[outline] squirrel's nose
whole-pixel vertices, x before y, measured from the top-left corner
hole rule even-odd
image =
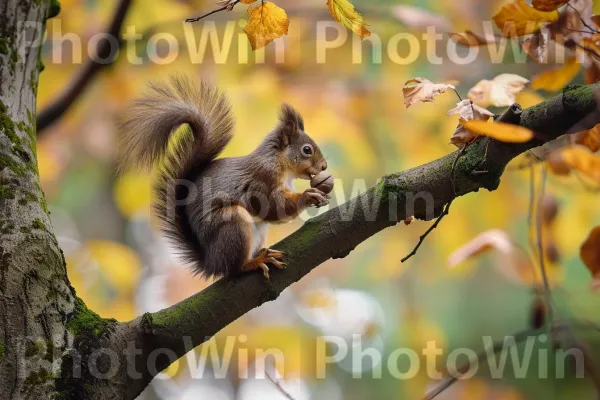
[[[327,164],[326,160],[323,160],[322,165],[321,167],[322,171],[326,170],[328,165]]]

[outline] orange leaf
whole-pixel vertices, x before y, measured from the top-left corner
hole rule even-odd
[[[580,255],[582,260],[592,275],[597,281],[600,277],[600,226],[596,226],[591,232],[585,241],[582,245],[580,251]]]
[[[533,0],[533,7],[538,10],[543,11],[552,11],[556,10],[566,4],[570,0]]]
[[[469,130],[476,133],[490,137],[501,142],[516,143],[523,143],[532,139],[534,135],[532,131],[524,127],[500,122],[490,123],[485,121],[477,120],[469,121],[461,120],[461,123]]]
[[[557,11],[546,12],[537,10],[529,5],[523,0],[514,0],[513,2],[504,6],[493,18],[494,22],[502,32],[505,37],[514,37],[532,34],[540,30],[541,27],[547,24],[558,20],[559,14]]]
[[[600,148],[600,124],[598,124],[591,129],[574,134],[575,143],[580,144],[588,148],[593,152],[597,152]]]
[[[555,91],[560,90],[567,84],[576,77],[580,70],[581,66],[574,57],[565,62],[563,66],[544,71],[537,75],[532,79],[531,88],[534,89],[543,89],[549,91]]]
[[[593,153],[587,148],[582,146],[571,146],[561,150],[561,155],[564,161],[571,169],[575,169],[596,182],[600,184],[600,156]]]

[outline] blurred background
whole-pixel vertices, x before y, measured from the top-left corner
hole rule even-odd
[[[242,3],[231,12],[220,13],[185,28],[183,20],[216,8],[214,2],[198,0],[134,0],[122,30],[133,29],[143,38],[125,46],[114,64],[103,69],[64,117],[40,133],[37,150],[40,174],[55,230],[68,262],[69,276],[80,297],[99,315],[125,321],[177,302],[210,285],[176,262],[151,213],[151,176],[144,173],[115,174],[116,135],[115,122],[130,101],[143,92],[146,83],[179,73],[216,83],[228,93],[237,115],[236,135],[224,156],[247,154],[274,125],[280,103],[289,102],[303,114],[307,130],[328,157],[329,170],[336,178],[335,200],[338,204],[376,183],[380,176],[426,163],[456,149],[448,142],[458,120],[445,114],[458,100],[452,91],[438,97],[433,104],[418,104],[405,110],[402,97],[404,81],[423,76],[435,82],[458,81],[458,92],[463,95],[479,81],[507,72],[530,78],[545,67],[521,61],[510,50],[501,63],[492,63],[484,50],[475,62],[460,66],[444,58],[447,36],[437,42],[442,64],[429,63],[423,37],[424,17],[439,18],[435,24],[448,24],[454,30],[476,29],[492,17],[500,2],[422,0],[402,3],[416,7],[414,17],[392,0],[353,0],[384,47],[351,36],[318,63],[316,55],[325,40],[340,34],[331,27],[324,39],[318,37],[318,22],[333,23],[323,0],[275,0],[290,15],[289,35],[260,52],[258,63],[243,33],[246,8]],[[365,242],[343,260],[330,260],[287,290],[275,301],[252,311],[216,335],[217,356],[229,352],[232,361],[223,380],[208,365],[200,378],[189,378],[208,350],[196,349],[191,364],[184,358],[175,363],[142,394],[141,399],[389,399],[419,399],[437,383],[428,377],[422,352],[432,340],[444,353],[437,360],[437,371],[445,372],[445,357],[455,348],[483,349],[482,336],[499,339],[532,326],[532,315],[540,311],[539,290],[527,267],[535,266],[531,245],[530,205],[531,176],[539,189],[541,165],[528,166],[532,159],[518,159],[509,167],[497,192],[472,194],[455,201],[449,214],[410,261],[401,263],[431,222],[416,221],[390,228]],[[558,312],[562,318],[595,319],[600,301],[590,289],[590,277],[579,257],[579,247],[592,228],[600,223],[598,191],[576,177],[549,176],[542,205],[551,214],[544,225],[546,259]],[[48,39],[41,48],[45,69],[40,78],[38,111],[54,101],[81,68],[75,46],[59,38],[73,34],[81,40],[85,62],[91,37],[106,29],[117,2],[113,0],[61,0],[62,12],[48,23]],[[516,379],[513,372],[500,379],[491,379],[488,368],[481,367],[475,377],[455,384],[438,399],[512,399],[591,398],[595,390],[588,379],[576,379],[569,369],[564,379],[540,379],[535,357],[525,379]],[[351,349],[346,360],[327,366],[325,378],[316,377],[324,356],[315,350],[321,335],[334,335],[347,341]],[[411,32],[423,47],[414,61],[403,65],[389,56],[388,43],[399,32]],[[231,49],[223,54],[209,43],[206,52],[194,63],[204,26],[214,20],[218,41],[231,34]],[[466,257],[451,268],[449,258],[453,252],[488,230],[493,239],[478,250],[491,249],[478,257]],[[402,356],[397,367],[411,379],[398,379],[387,371],[388,356],[397,348],[413,349],[422,361],[420,367]],[[352,364],[352,336],[362,334],[362,348],[375,348],[383,354],[381,362],[367,358]],[[268,243],[275,243],[298,228],[305,219],[325,210],[311,210],[295,222],[270,228]],[[527,108],[555,93],[525,89],[516,100]],[[172,35],[178,43],[178,55],[168,59],[168,42],[149,39],[159,33]],[[285,357],[281,363],[259,358],[255,349],[278,348]],[[576,332],[594,355],[600,344],[592,332]],[[409,41],[395,44],[396,54],[407,55]],[[263,368],[272,379],[255,378]],[[189,28],[196,40],[192,45],[184,30]],[[230,338],[235,338],[233,351],[227,350]],[[382,367],[381,379],[372,372]],[[583,83],[582,73],[573,82]],[[134,54],[141,62],[130,62]]]

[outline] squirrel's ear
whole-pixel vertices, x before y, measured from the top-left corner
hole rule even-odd
[[[284,146],[288,146],[291,138],[294,136],[298,135],[298,130],[304,130],[304,123],[301,115],[293,108],[287,104],[283,104],[281,108],[280,115],[279,117],[281,126],[280,130],[282,137],[282,142]]]

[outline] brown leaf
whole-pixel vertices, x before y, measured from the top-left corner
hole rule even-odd
[[[453,268],[475,257],[491,250],[495,250],[500,253],[499,261],[497,264],[498,271],[511,281],[522,284],[529,284],[537,280],[533,267],[529,258],[515,246],[509,237],[506,232],[497,229],[494,229],[481,233],[466,244],[452,253],[448,259],[448,267]]]
[[[468,47],[477,47],[495,43],[497,43],[498,39],[492,35],[481,36],[469,30],[461,33],[450,33],[450,39],[461,45]]]
[[[447,113],[448,116],[455,115],[459,115],[461,120],[480,120],[487,121],[489,118],[494,116],[494,114],[486,109],[475,105],[470,99],[466,99],[456,104],[456,106]],[[478,137],[478,135],[466,129],[463,124],[459,123],[451,138],[451,143],[459,148],[466,144],[471,142]]]
[[[404,101],[406,108],[407,108],[416,103],[421,102],[433,102],[435,97],[447,91],[448,89],[455,90],[455,86],[450,84],[436,84],[425,78],[415,78],[406,82],[403,88]]]
[[[582,245],[580,251],[580,255],[582,260],[596,281],[600,278],[600,226],[596,226],[591,232],[585,241]]]
[[[552,11],[556,10],[566,4],[570,0],[533,0],[533,7],[538,10],[543,11]]]
[[[506,107],[511,105],[515,102],[517,94],[526,86],[529,81],[521,76],[513,74],[500,74],[492,80],[481,80],[472,88],[468,92],[467,97],[480,106],[485,107],[492,105],[498,107]]]

